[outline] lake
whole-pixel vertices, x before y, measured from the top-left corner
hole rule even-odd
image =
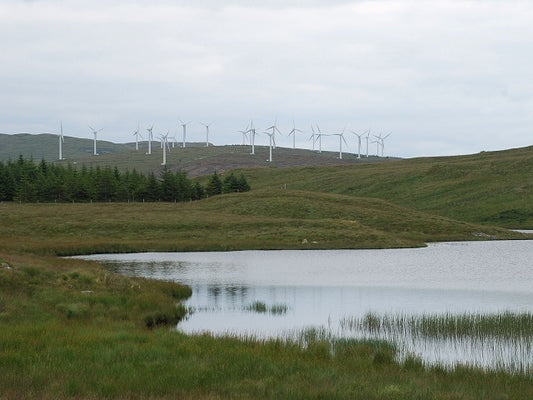
[[[526,336],[520,343],[492,337],[486,338],[490,343],[481,347],[478,338],[474,342],[415,337],[403,338],[390,332],[367,332],[347,322],[370,315],[383,316],[406,316],[480,314],[491,314],[504,312],[533,313],[533,241],[486,241],[430,244],[427,248],[374,250],[284,251],[249,251],[227,252],[110,254],[81,257],[104,262],[112,270],[121,274],[176,281],[191,286],[194,295],[185,303],[194,311],[189,318],[179,324],[178,329],[188,333],[210,332],[216,335],[225,334],[255,336],[260,338],[277,337],[291,338],[310,328],[320,329],[330,337],[382,338],[396,342],[402,355],[414,353],[429,363],[453,364],[457,362],[469,363],[489,368],[496,367],[530,369],[533,358],[530,336]]]

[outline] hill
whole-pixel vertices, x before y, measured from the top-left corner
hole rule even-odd
[[[533,147],[528,147],[494,152],[484,152],[477,154],[464,156],[424,158],[400,160],[393,163],[380,163],[330,167],[306,167],[284,170],[283,173],[267,168],[247,170],[245,175],[254,189],[285,187],[291,189],[342,194],[351,196],[380,198],[405,207],[465,221],[503,226],[513,228],[533,228]]]
[[[147,155],[148,142],[139,142],[139,150],[135,151],[135,143],[118,144],[102,141],[97,142],[98,157],[93,155],[93,140],[70,137],[65,137],[63,152],[65,160],[58,162],[58,135],[47,134],[33,135],[26,134],[8,135],[0,134],[0,161],[16,160],[21,154],[27,159],[32,158],[38,162],[42,159],[50,162],[77,165],[118,167],[122,171],[135,169],[144,173],[161,171],[162,153],[159,142],[152,142],[152,155]],[[167,167],[171,170],[181,170],[187,173],[189,177],[193,177],[211,174],[215,171],[221,172],[238,168],[249,168],[266,166],[280,167],[338,165],[395,160],[373,156],[358,160],[354,154],[344,153],[344,159],[338,159],[338,152],[318,152],[302,149],[279,148],[275,150],[272,163],[268,162],[268,146],[255,146],[255,155],[250,155],[250,146],[234,145],[204,147],[206,143],[186,143],[186,147],[171,147],[167,154]]]

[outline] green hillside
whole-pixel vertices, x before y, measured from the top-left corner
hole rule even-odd
[[[407,207],[460,220],[516,228],[533,228],[533,147],[529,147],[495,152],[486,152],[465,156],[424,158],[400,160],[395,162],[329,167],[310,167],[294,168],[282,171],[265,168],[244,171],[251,185],[254,189],[287,187],[288,189],[326,192],[361,197],[377,197]]]
[[[58,160],[59,154],[59,149],[58,136],[54,134],[16,134],[12,135],[0,134],[0,161],[16,160],[21,155],[26,159],[32,158],[38,162],[42,159],[50,162]],[[75,160],[85,158],[93,154],[93,145],[94,143],[92,139],[84,139],[65,136],[63,146],[63,156],[69,160]],[[97,140],[97,152],[103,155],[110,154],[116,154],[134,149],[134,144],[116,144],[112,142]]]

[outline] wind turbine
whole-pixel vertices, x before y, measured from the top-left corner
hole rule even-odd
[[[366,139],[366,156],[368,159],[369,155],[369,144],[370,128],[367,132],[367,135],[365,139]]]
[[[289,132],[288,136],[293,135],[293,149],[295,149],[295,142],[296,132],[298,132],[302,133],[302,131],[298,129],[295,128],[295,124],[293,119],[293,129]]]
[[[247,134],[249,131],[248,124],[247,127],[243,130],[239,130],[239,131],[242,135],[242,145],[244,146],[246,144]]]
[[[315,131],[313,126],[311,126],[312,134],[308,140],[312,140],[312,148],[314,152],[315,149]]]
[[[360,159],[361,157],[361,148],[362,136],[366,133],[370,131],[366,131],[360,134],[357,133],[353,131],[350,132],[357,136],[358,140],[358,157],[356,158]]]
[[[384,140],[390,136],[392,132],[389,132],[387,135],[381,138],[381,144],[382,154],[382,158],[384,155]]]
[[[321,153],[322,147],[322,136],[327,136],[329,135],[322,134],[318,125],[317,124],[317,129],[319,133],[314,135],[318,138],[319,144],[319,153]]]
[[[256,130],[253,124],[253,119],[250,123],[250,127],[247,131],[247,133],[250,133],[251,154],[254,155],[255,155],[255,140]]]
[[[142,138],[141,134],[140,136],[139,127],[139,123],[137,129],[133,134],[135,136],[136,140],[135,145],[136,143],[136,149],[138,152],[139,147],[138,146],[138,140],[139,136]]]
[[[275,135],[276,131],[281,134],[281,133],[277,127],[277,119],[274,124],[270,127],[265,129],[269,130],[272,129],[272,137],[273,147],[275,150],[276,146],[275,139]]]
[[[94,136],[93,154],[94,155],[98,155],[97,150],[96,141],[97,143],[97,133],[104,129],[102,128],[101,128],[97,130],[89,126]]]
[[[376,156],[379,157],[379,151],[380,141],[380,137],[373,135],[378,139],[374,141],[371,141],[371,143],[376,143]]]
[[[168,129],[166,134],[161,136],[161,142],[163,145],[163,160],[161,164],[162,165],[166,165],[166,155],[167,147],[169,152],[170,152],[170,148],[168,144],[168,138],[169,132]]]
[[[207,123],[204,123],[200,122],[201,125],[205,126],[206,130],[206,147],[210,146],[209,145],[209,127],[212,123],[211,122],[206,124]]]
[[[342,159],[342,142],[344,141],[345,144],[347,144],[345,139],[344,136],[344,128],[342,132],[343,133],[331,134],[334,136],[339,136],[339,159]]]
[[[273,132],[263,132],[269,136],[269,162],[272,162],[272,150],[274,145],[275,147],[274,129]],[[272,129],[270,128],[269,128],[267,129]]]
[[[153,139],[153,125],[154,127],[153,123],[150,128],[147,128],[148,134],[148,152],[145,154],[151,155],[152,153],[152,148],[151,143]]]
[[[183,130],[183,137],[182,144],[182,148],[185,148],[186,146],[186,129],[187,125],[192,121],[185,122],[187,123],[183,122],[180,118],[181,125]]]
[[[59,159],[60,161],[63,160],[62,148],[62,144],[64,143],[63,129],[62,124],[62,120],[61,122],[60,128],[59,143]]]

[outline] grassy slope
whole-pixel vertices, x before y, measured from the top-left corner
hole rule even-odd
[[[231,398],[370,399],[521,399],[533,396],[532,377],[483,372],[460,367],[450,373],[438,368],[425,370],[415,358],[399,365],[393,358],[393,350],[384,344],[349,341],[335,344],[333,355],[330,343],[312,337],[305,349],[295,344],[181,335],[166,328],[148,329],[145,325],[146,316],[172,313],[175,300],[188,295],[186,290],[169,283],[123,277],[108,273],[95,263],[74,259],[59,259],[54,255],[82,252],[148,250],[300,247],[302,236],[317,241],[317,247],[349,247],[357,244],[373,247],[416,244],[448,235],[452,237],[470,236],[474,229],[488,234],[507,235],[503,230],[481,227],[415,212],[378,200],[353,198],[349,196],[280,190],[261,191],[216,197],[201,202],[180,204],[0,204],[0,262],[7,262],[11,268],[0,267],[0,398],[65,398],[88,399],[100,398],[205,399]]]
[[[379,343],[341,343],[332,356],[330,345],[317,339],[305,350],[293,345],[185,336],[164,329],[146,329],[145,316],[170,313],[177,298],[187,293],[168,283],[126,278],[107,273],[96,264],[72,259],[57,259],[55,255],[114,251],[171,250],[222,250],[244,248],[329,248],[417,246],[425,241],[498,237],[522,237],[501,229],[461,222],[420,212],[367,196],[388,198],[408,206],[440,213],[457,193],[485,193],[479,198],[470,195],[470,209],[460,202],[451,213],[464,213],[472,219],[483,219],[493,202],[499,213],[509,205],[518,210],[527,210],[530,188],[531,149],[524,149],[522,155],[504,153],[510,166],[503,181],[498,177],[501,157],[494,157],[488,165],[471,158],[404,160],[387,165],[288,169],[258,169],[245,172],[254,188],[263,188],[249,193],[215,197],[200,202],[179,204],[0,204],[0,262],[7,262],[12,269],[0,268],[0,398],[341,398],[388,399],[520,399],[533,397],[533,378],[458,368],[450,373],[437,369],[424,370],[415,359],[401,366],[393,361],[391,350]],[[484,190],[493,180],[495,187]],[[280,189],[286,183],[289,190]]]
[[[202,201],[189,203],[71,204],[0,204],[2,216],[2,230],[0,234],[0,250],[8,251],[12,249],[41,254],[81,254],[91,252],[113,252],[155,250],[205,250],[323,248],[370,248],[422,246],[424,242],[441,240],[470,240],[491,238],[522,238],[520,234],[497,228],[466,223],[410,210],[381,200],[358,198],[342,195],[283,190],[254,190],[247,193],[217,196]]]
[[[533,147],[496,152],[489,152],[466,156],[411,159],[387,163],[365,164],[350,166],[293,168],[282,172],[266,168],[244,171],[253,188],[278,188],[284,185],[291,189],[336,193],[360,197],[377,197],[403,206],[460,220],[517,228],[533,228]]]

